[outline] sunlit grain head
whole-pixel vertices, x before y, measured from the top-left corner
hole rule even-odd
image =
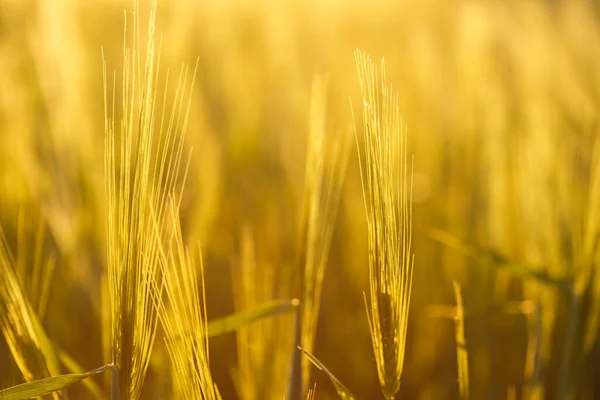
[[[188,399],[217,400],[221,398],[210,372],[206,309],[204,275],[201,250],[199,253],[199,270],[196,266],[193,254],[189,253],[184,244],[181,228],[178,206],[171,200],[169,210],[169,220],[171,224],[171,237],[167,248],[161,252],[160,270],[163,278],[163,283],[157,283],[155,287],[155,297],[165,334],[165,343],[172,365],[172,375],[175,398]],[[163,286],[168,307],[164,305],[161,296]]]
[[[347,164],[351,147],[351,134],[343,129],[332,127],[327,115],[327,84],[323,77],[314,76],[312,86],[310,121],[310,129],[308,137],[304,191],[304,202],[302,234],[304,268],[303,287],[301,344],[308,352],[313,352],[317,324],[319,317],[323,282],[335,223]],[[306,358],[302,358],[302,389],[305,394],[309,388],[311,362]]]
[[[112,101],[108,100],[108,79],[104,60],[105,108],[105,191],[106,195],[108,284],[111,309],[111,343],[112,361],[119,369],[120,392],[123,397],[136,399],[140,396],[156,332],[157,312],[151,301],[151,287],[160,275],[160,249],[166,237],[168,196],[176,192],[181,179],[184,138],[190,103],[187,66],[181,69],[174,97],[169,98],[167,88],[159,85],[160,49],[156,47],[155,36],[156,1],[152,2],[148,26],[148,41],[144,49],[140,42],[140,9],[136,0],[133,15],[133,23],[129,26],[130,20],[125,13],[125,38],[123,54],[122,100],[118,118],[116,114],[116,81],[112,82]],[[174,201],[178,204],[181,195],[176,195]],[[163,99],[159,98],[160,89],[164,90]],[[126,39],[130,33],[130,43]]]
[[[43,378],[60,373],[57,359],[52,345],[48,339],[37,316],[18,279],[15,269],[15,263],[8,246],[3,230],[0,225],[0,330],[3,334],[9,349],[25,381]],[[53,397],[58,398],[57,394]]]
[[[411,253],[412,209],[411,197],[412,189],[412,164],[407,157],[407,132],[400,117],[397,95],[386,81],[385,65],[383,59],[379,68],[361,51],[356,50],[355,56],[362,98],[363,136],[355,128],[368,229],[370,284],[370,305],[367,310],[379,379],[385,398],[392,399],[399,390],[404,358],[413,267],[413,257]]]

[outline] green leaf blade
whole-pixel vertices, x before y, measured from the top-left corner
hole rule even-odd
[[[50,377],[32,381],[17,385],[6,389],[0,390],[0,400],[23,400],[32,399],[51,394],[57,391],[65,389],[91,376],[102,373],[108,369],[113,369],[114,367],[111,363],[88,372],[80,374],[68,374]]]
[[[296,310],[299,305],[299,300],[294,299],[290,300],[278,300],[270,301],[254,309],[237,313],[209,322],[207,326],[207,331],[208,337],[212,337],[230,333],[261,319],[271,317],[282,314],[286,314]]]
[[[496,250],[466,242],[455,236],[443,230],[434,228],[428,232],[428,236],[432,239],[469,257],[479,260],[490,260],[497,268],[504,268],[510,271],[515,275],[525,279],[529,279],[548,286],[567,292],[571,290],[572,282],[571,277],[561,277],[552,275],[545,266],[541,266],[531,265],[516,261],[501,253]]]

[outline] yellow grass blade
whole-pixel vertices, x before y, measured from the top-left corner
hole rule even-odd
[[[296,299],[290,300],[273,300],[253,309],[242,311],[208,322],[206,332],[207,337],[214,337],[234,332],[253,323],[266,318],[274,317],[278,315],[291,313],[298,309],[300,302]],[[175,340],[181,339],[181,334],[173,338]],[[184,335],[189,336],[189,332]]]
[[[339,396],[343,400],[351,400],[355,399],[347,387],[338,379],[313,355],[309,352],[301,347],[298,347],[299,351],[300,349],[310,361],[314,365],[320,370],[324,372],[328,376],[332,382]]]
[[[76,360],[71,357],[67,352],[55,346],[55,350],[59,360],[66,369],[70,374],[80,375],[86,373],[82,367],[78,364]],[[97,399],[101,399],[105,397],[102,391],[96,382],[92,379],[84,379],[82,383],[87,388],[91,395]]]
[[[178,204],[171,197],[169,214],[172,225],[172,239],[165,252],[161,250],[160,266],[164,281],[164,290],[170,309],[168,314],[165,304],[161,299],[162,287],[156,285],[154,293],[159,311],[159,315],[166,334],[165,342],[173,368],[174,389],[176,398],[214,400],[222,398],[211,376],[209,357],[204,274],[202,262],[202,255],[200,251],[200,261],[199,276],[192,258],[189,255],[184,245],[179,218]],[[179,340],[168,340],[176,336]],[[200,277],[200,286],[197,282]]]
[[[113,365],[106,365],[91,371],[79,374],[69,374],[54,376],[33,381],[11,387],[6,389],[0,390],[0,399],[5,400],[22,400],[33,399],[42,396],[48,395],[67,388],[74,384],[94,375],[101,373],[109,369],[114,369]]]
[[[215,320],[209,322],[207,326],[207,333],[208,337],[213,337],[233,332],[239,329],[262,319],[273,317],[278,315],[292,313],[299,307],[300,303],[296,298],[291,300],[273,300],[251,310],[243,311]]]

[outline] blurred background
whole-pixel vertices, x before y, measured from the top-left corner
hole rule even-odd
[[[263,299],[295,297],[289,278],[298,264],[296,250],[302,207],[307,139],[310,127],[311,91],[315,77],[327,82],[324,100],[328,129],[353,132],[351,101],[359,130],[361,101],[353,50],[363,48],[377,63],[384,56],[388,77],[399,94],[399,110],[408,127],[409,151],[414,157],[414,275],[404,371],[399,398],[458,399],[452,281],[462,283],[472,398],[598,398],[600,391],[598,328],[600,308],[597,239],[600,204],[600,160],[598,137],[600,90],[600,9],[596,1],[497,1],[493,0],[363,1],[267,1],[160,0],[156,31],[162,35],[161,80],[173,69],[172,87],[182,63],[198,66],[186,141],[193,152],[181,210],[184,236],[189,244],[202,242],[209,320],[235,312],[236,266],[251,246],[259,281],[268,282]],[[0,0],[0,220],[15,257],[25,263],[51,258],[56,263],[42,321],[50,337],[87,370],[104,365],[102,321],[103,290],[101,285],[106,263],[103,164],[104,142],[102,50],[110,71],[121,73],[124,11],[131,14],[132,2],[124,0]],[[362,292],[369,290],[366,221],[355,147],[353,143],[326,271],[314,354],[360,399],[379,398],[380,392]],[[240,347],[257,348],[271,345],[268,340],[245,343],[232,334],[211,339],[211,367],[224,399],[240,398],[235,383]],[[165,352],[157,349],[144,386],[147,398],[164,398],[169,374]],[[8,387],[21,379],[2,338],[0,345],[0,387]],[[310,380],[317,383],[317,398],[336,398],[328,377],[315,369]],[[286,315],[274,337],[287,341]],[[86,398],[87,392],[77,386],[69,390],[73,398]],[[144,29],[150,1],[140,1]]]

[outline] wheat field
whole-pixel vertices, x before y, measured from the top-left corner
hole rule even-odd
[[[600,395],[600,57],[600,4],[596,1],[398,0],[220,0],[0,0],[0,398],[155,399],[595,399]]]

